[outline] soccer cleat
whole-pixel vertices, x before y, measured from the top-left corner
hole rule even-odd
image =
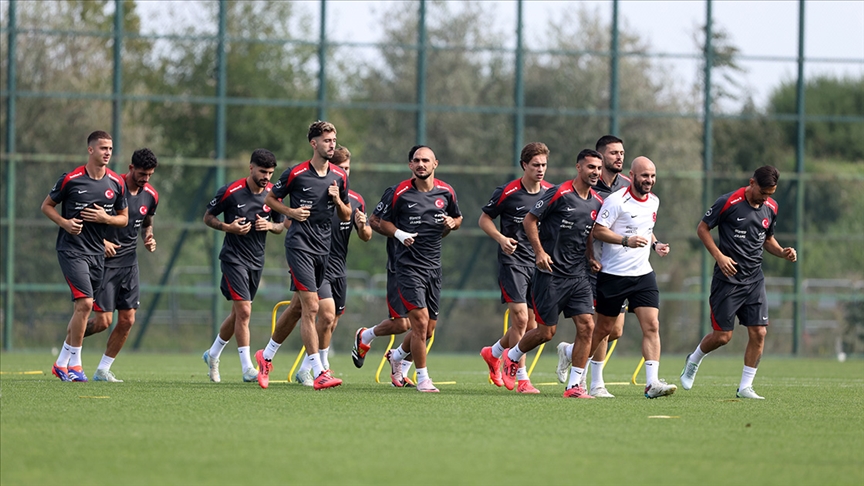
[[[392,355],[392,350],[388,350],[385,354],[385,357],[389,362],[391,366],[391,384],[395,387],[403,387],[405,383],[404,378],[401,371],[401,360],[395,360]]]
[[[568,398],[591,399],[595,398],[587,392],[584,387],[580,386],[572,386],[574,387],[567,388],[563,394],[563,397]]]
[[[566,350],[570,343],[562,342],[557,345],[558,361],[556,372],[557,373],[557,377],[560,383],[566,383],[568,378],[568,373],[571,366],[571,360],[567,358]]]
[[[307,370],[302,370],[298,371],[295,375],[295,381],[303,386],[312,387],[314,386],[314,381],[311,373],[311,369]]]
[[[342,380],[331,376],[331,370],[324,370],[314,381],[313,386],[315,390],[319,390],[338,386],[342,384]]]
[[[93,376],[93,381],[109,382],[122,383],[124,380],[117,379],[114,374],[110,370],[106,369],[97,369]]]
[[[258,364],[258,371],[257,380],[260,387],[266,389],[269,385],[269,374],[273,366],[271,361],[264,359],[263,354],[263,350],[258,350],[255,354],[256,363]]]
[[[680,379],[682,386],[685,390],[689,390],[692,388],[695,378],[697,372],[700,364],[693,363],[689,361],[690,354],[685,360],[685,366],[681,372]]]
[[[204,352],[202,357],[204,361],[208,366],[210,372],[208,372],[210,381],[217,383],[221,382],[221,379],[219,371],[219,358],[212,358],[209,353],[209,350]]]
[[[257,382],[258,371],[253,367],[243,370],[242,376],[243,382]]]
[[[518,380],[517,387],[517,392],[524,394],[540,394],[540,392],[537,388],[533,386],[530,380]]]
[[[431,379],[426,379],[418,383],[416,387],[417,391],[421,392],[432,393],[438,393],[439,391],[434,385]]]
[[[371,346],[363,343],[362,340],[362,333],[368,329],[364,327],[360,327],[355,334],[355,338],[352,350],[352,359],[355,367],[360,368],[362,367],[365,361],[365,356]]]
[[[593,388],[590,391],[590,395],[596,398],[615,398],[615,396],[608,391],[604,385],[599,387]]]
[[[673,384],[667,384],[664,380],[660,380],[646,386],[644,394],[646,398],[652,399],[659,397],[672,395],[677,390],[677,386]]]
[[[66,382],[71,381],[68,374],[68,369],[65,367],[60,367],[54,364],[52,368],[52,374],[58,378],[62,381]]]
[[[757,395],[752,386],[749,386],[742,389],[738,389],[736,395],[738,398],[749,399],[757,399],[761,400],[765,398],[764,397]]]
[[[76,366],[72,367],[70,366],[67,371],[67,375],[70,381],[75,382],[88,382],[88,379],[81,366]]]
[[[403,378],[402,387],[407,388],[415,388],[416,384],[407,376],[403,375],[402,380]]]
[[[495,358],[492,353],[492,348],[487,346],[487,347],[482,348],[480,354],[486,363],[489,369],[489,377],[493,384],[499,387],[504,385],[500,368],[501,366],[501,358]]]
[[[516,383],[516,376],[520,363],[512,361],[509,357],[509,349],[506,349],[503,354],[502,358],[504,365],[502,375],[502,380],[505,387],[509,390],[514,390]]]

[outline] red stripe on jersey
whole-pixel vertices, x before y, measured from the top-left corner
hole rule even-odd
[[[532,291],[532,297],[531,295],[532,302],[532,306],[535,317],[535,321],[539,324],[546,325],[546,324],[541,317],[538,311],[537,312],[537,307]]]
[[[778,211],[778,206],[776,202],[776,201],[769,197],[765,202],[766,205],[773,210],[774,214],[776,215]]]
[[[102,307],[98,305],[98,304],[94,299],[93,306],[93,311],[98,312],[104,312],[103,308]]]
[[[144,190],[152,195],[153,198],[155,203],[158,204],[158,199],[159,197],[157,192],[149,183],[145,183]]]
[[[230,294],[232,298],[232,300],[237,301],[243,301],[246,299],[244,299],[238,294],[235,291],[231,285],[230,282],[226,276],[225,281],[227,286]]]
[[[331,171],[333,171],[341,176],[345,185],[346,188],[348,184],[348,177],[347,173],[344,172],[344,170],[334,164],[330,163],[329,162],[329,167]]]
[[[389,311],[390,318],[393,319],[397,319],[402,317],[390,304],[388,300],[387,306]]]
[[[646,196],[642,199],[638,198],[632,190],[633,186],[631,185],[626,189],[633,199],[639,202],[645,202],[648,200],[650,193],[645,195]]]
[[[456,200],[456,196],[455,192],[451,186],[445,182],[439,179],[436,179],[434,184],[436,188],[439,188],[448,190],[451,194],[454,200]]]
[[[501,205],[502,202],[510,195],[518,191],[522,187],[521,183],[521,179],[517,179],[508,183],[503,189],[502,194],[499,200],[497,205]]]
[[[554,185],[554,184],[544,180],[543,179],[540,183],[543,188],[548,190],[549,189],[555,186]]]
[[[309,291],[309,289],[300,283],[298,279],[297,280],[292,270],[289,267],[289,273],[291,274],[292,280],[296,288],[300,291]]]
[[[285,184],[286,188],[290,184],[295,177],[311,168],[311,160],[298,164],[298,165],[291,169],[289,175]]]
[[[82,176],[87,172],[85,166],[81,166],[66,174],[61,185],[62,190],[69,181]]]
[[[619,173],[618,175],[627,181],[632,183],[631,179],[629,177],[622,175],[624,174]]]
[[[513,299],[508,295],[502,282],[499,279],[499,284],[501,291],[503,297],[506,303],[514,302],[513,301]]]
[[[419,308],[409,302],[403,297],[400,289],[396,289],[402,302],[408,312],[414,310]]]
[[[551,199],[550,204],[554,202],[565,194],[573,192],[572,182],[570,183],[565,183],[561,185]]]
[[[394,192],[392,203],[394,205],[399,197],[406,191],[412,187],[412,183],[413,179],[409,179],[398,184]]]
[[[126,185],[122,177],[115,172],[110,169],[106,169],[106,175],[111,179],[118,183],[121,188],[121,194],[125,194]]]
[[[712,328],[716,331],[723,331],[723,330],[719,325],[716,320],[712,309],[710,316],[712,325]]]
[[[352,190],[349,190],[349,198],[352,198],[358,201],[358,202],[361,206],[361,208],[365,208],[365,202],[361,195],[357,193]]]
[[[226,190],[220,202],[225,200],[231,195],[235,192],[242,189],[246,186],[246,178],[244,178],[231,183]]]
[[[66,279],[67,283],[69,286],[73,296],[73,300],[75,300],[83,298],[88,298],[88,296],[82,291],[76,288],[73,284],[69,279],[67,276]]]
[[[594,189],[590,189],[590,193],[602,204],[604,200],[603,199]]]
[[[747,187],[742,187],[737,190],[731,194],[729,198],[724,205],[720,212],[721,214],[727,210],[731,206],[739,203],[746,200],[745,191]]]

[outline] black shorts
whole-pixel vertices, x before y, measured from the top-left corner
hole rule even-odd
[[[99,288],[104,277],[104,255],[88,255],[64,251],[57,251],[58,259],[61,270],[70,289],[73,301],[82,298],[91,298],[95,297],[95,291]]]
[[[734,284],[714,278],[712,281],[710,299],[712,329],[719,331],[733,331],[735,317],[737,316],[740,324],[744,326],[765,326],[769,325],[767,296],[764,279],[748,284]]]
[[[634,277],[628,276],[617,276],[601,272],[597,275],[597,313],[606,316],[618,316],[626,299],[630,312],[639,307],[648,307],[659,308],[659,291],[656,281],[656,276],[654,272],[641,276]]]
[[[388,270],[387,273],[387,297],[388,311],[391,319],[397,319],[407,315],[407,311],[399,295],[397,284],[396,273]]]
[[[576,278],[561,277],[535,270],[532,281],[532,297],[535,319],[537,323],[549,326],[556,326],[559,314],[564,313],[565,318],[571,318],[578,315],[587,314],[593,314],[594,308],[590,285],[586,277]]]
[[[301,251],[296,251],[286,248],[286,258],[291,276],[291,291],[298,291],[317,292],[323,283],[325,273],[327,266],[328,255],[319,255]]]
[[[343,277],[325,278],[321,286],[318,291],[319,300],[328,299],[333,299],[334,301],[336,314],[338,316],[344,314],[346,302],[347,276],[341,276]]]
[[[139,305],[140,290],[139,285],[139,273],[138,264],[129,266],[116,268],[108,267],[104,269],[104,278],[94,300],[94,310],[98,312],[112,312],[116,310],[138,309]]]
[[[597,305],[597,294],[596,290],[597,282],[597,273],[592,273],[589,269],[588,273],[589,281],[591,285],[591,288],[595,306]],[[622,303],[619,314],[624,314],[627,309],[626,303]]]
[[[421,269],[416,267],[400,266],[396,273],[396,290],[406,312],[398,317],[406,317],[410,311],[421,308],[427,308],[430,319],[437,319],[439,308],[442,274],[440,268],[430,269]]]
[[[262,273],[262,269],[250,269],[244,266],[225,262],[221,262],[222,277],[220,288],[226,299],[233,301],[253,301],[258,289]]]
[[[531,291],[531,281],[535,267],[514,265],[503,265],[499,262],[498,274],[499,276],[499,286],[501,290],[501,303],[526,303],[531,307],[530,301]]]

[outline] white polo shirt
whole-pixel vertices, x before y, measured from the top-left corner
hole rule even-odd
[[[613,232],[619,235],[632,237],[641,236],[651,242],[659,205],[659,198],[651,192],[641,200],[636,198],[632,191],[631,187],[626,187],[611,194],[605,199],[595,223],[608,228]],[[651,245],[639,248],[622,247],[619,242],[610,244],[604,243],[601,259],[602,268],[601,272],[619,276],[641,276],[649,274],[653,271],[649,261]]]

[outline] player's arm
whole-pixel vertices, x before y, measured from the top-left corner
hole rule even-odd
[[[632,248],[643,247],[649,243],[648,239],[641,236],[625,236],[616,234],[609,228],[598,222],[594,226],[592,233],[594,238],[603,242],[611,244],[616,244]]]
[[[405,246],[410,246],[414,243],[414,239],[417,235],[417,233],[409,233],[399,229],[392,222],[382,219],[381,218],[379,227],[381,235],[388,237],[393,237],[397,239]]]
[[[530,212],[525,217],[522,223],[528,239],[535,253],[535,257],[536,265],[539,269],[552,272],[551,266],[554,262],[552,261],[551,256],[546,253],[541,244],[539,236],[538,216]]]
[[[290,208],[283,203],[283,201],[273,194],[273,191],[268,191],[265,197],[265,202],[270,208],[291,219],[303,222],[309,217],[310,213],[309,209],[305,207],[294,208]]]
[[[238,235],[243,235],[249,232],[251,228],[251,222],[246,222],[246,218],[238,218],[229,224],[222,221],[209,211],[206,211],[203,219],[205,224],[210,227],[217,230]]]
[[[660,242],[652,232],[651,239],[651,247],[659,256],[664,257],[669,254],[671,248],[669,244]]]
[[[58,226],[71,235],[76,235],[80,234],[83,228],[83,220],[77,218],[67,219],[62,217],[55,207],[59,204],[49,197],[47,195],[41,206],[42,213]]]
[[[766,238],[763,244],[764,249],[773,255],[787,260],[791,262],[797,262],[797,253],[795,249],[791,247],[782,247],[776,240],[773,235],[766,237]]]
[[[153,215],[147,214],[149,215],[145,216],[142,222],[142,227],[141,236],[144,243],[146,249],[151,252],[154,252],[156,248],[156,242],[153,230]]]
[[[271,221],[266,218],[262,217],[260,214],[256,214],[255,227],[255,231],[268,231],[275,234],[279,234],[283,231],[284,227],[281,222],[275,222]]]
[[[503,252],[508,255],[512,255],[516,250],[518,242],[514,239],[503,235],[498,229],[492,217],[482,211],[477,225],[491,238],[497,243],[499,244]]]
[[[106,224],[116,227],[125,227],[128,223],[128,209],[126,208],[116,210],[116,214],[112,216],[107,213],[104,208],[94,203],[93,206],[85,208],[81,211],[81,218],[86,222]]]
[[[708,225],[705,221],[700,221],[697,227],[697,235],[705,247],[717,263],[719,268],[724,275],[731,276],[737,274],[736,262],[721,252],[710,233],[710,229]]]
[[[358,208],[354,213],[354,224],[358,235],[362,241],[367,242],[372,238],[372,227],[370,226],[369,219],[365,213]]]
[[[332,185],[328,187],[328,194],[335,203],[337,215],[340,221],[347,222],[351,220],[351,214],[352,212],[350,204],[341,198],[341,190],[337,182],[333,181]]]

